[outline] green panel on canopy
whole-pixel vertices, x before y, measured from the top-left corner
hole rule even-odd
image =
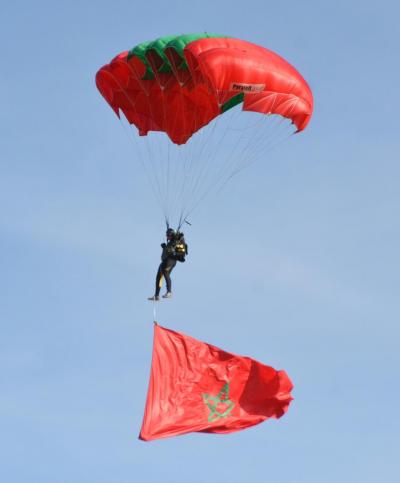
[[[143,79],[154,79],[155,75],[146,57],[146,56],[150,50],[154,50],[163,61],[163,63],[158,70],[158,72],[171,72],[171,66],[165,53],[165,48],[173,48],[181,58],[182,62],[179,68],[188,68],[184,56],[183,51],[186,46],[192,42],[204,38],[230,38],[227,36],[205,33],[191,34],[187,34],[175,36],[167,36],[161,37],[153,41],[144,42],[137,45],[128,52],[128,60],[133,56],[138,57],[146,67],[146,72]]]

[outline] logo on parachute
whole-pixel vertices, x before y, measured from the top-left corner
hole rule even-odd
[[[265,87],[265,84],[256,84],[236,83],[231,83],[230,86],[230,90],[241,92],[244,92],[255,93],[263,91]]]

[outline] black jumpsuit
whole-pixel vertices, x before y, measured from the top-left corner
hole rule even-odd
[[[155,296],[159,296],[162,284],[163,277],[165,278],[166,284],[167,292],[171,292],[171,281],[170,274],[176,264],[176,260],[173,255],[174,251],[174,241],[169,241],[168,244],[162,244],[163,252],[162,250],[161,263],[158,269],[156,279]]]

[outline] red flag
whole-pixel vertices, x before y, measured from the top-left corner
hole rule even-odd
[[[143,422],[139,438],[147,441],[192,432],[228,433],[252,426],[272,417],[279,418],[286,412],[292,398],[290,392],[293,386],[286,373],[260,363],[248,357],[234,355],[185,335],[154,324],[154,340],[151,373]]]

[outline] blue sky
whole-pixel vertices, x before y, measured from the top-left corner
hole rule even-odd
[[[0,234],[1,252],[0,303],[0,425],[1,480],[8,483],[27,482],[203,482],[223,478],[232,483],[254,480],[278,483],[391,483],[398,480],[399,460],[399,312],[400,180],[398,122],[400,81],[398,27],[399,5],[394,1],[284,2],[148,2],[30,2],[17,0],[0,5],[0,49],[2,64],[0,79]],[[227,33],[266,46],[292,62],[309,82],[315,97],[315,113],[307,131],[291,139],[232,180],[220,193],[207,200],[192,217],[193,226],[185,231],[191,248],[189,260],[173,272],[174,299],[159,304],[156,317],[162,325],[287,371],[295,385],[294,400],[286,416],[228,436],[194,434],[151,443],[137,441],[146,395],[152,340],[152,307],[145,298],[152,292],[164,229],[163,219],[132,148],[114,115],[98,93],[93,80],[97,70],[117,53],[160,35],[204,31]]]

